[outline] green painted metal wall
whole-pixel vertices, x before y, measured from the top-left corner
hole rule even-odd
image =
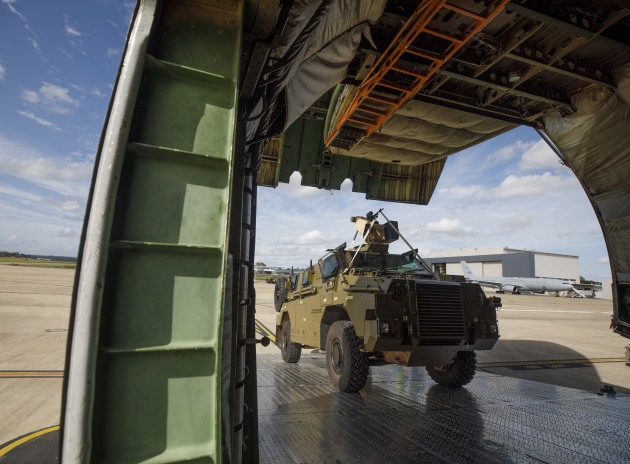
[[[67,435],[80,428],[86,438],[64,436],[64,462],[221,462],[222,325],[236,117],[238,71],[243,18],[242,1],[162,1],[156,9],[153,1],[140,1],[140,12],[132,29],[117,88],[118,101],[135,101],[131,111],[113,102],[104,135],[88,221],[100,223],[89,227],[82,241],[82,263],[78,280],[81,296],[93,281],[91,304],[74,301],[75,319],[66,404]],[[103,234],[108,245],[102,248],[92,245],[93,234]],[[128,95],[120,96],[127,79],[133,78],[140,84],[127,87]],[[126,75],[126,66],[137,68],[135,77]],[[76,418],[74,413],[83,407],[83,417]]]

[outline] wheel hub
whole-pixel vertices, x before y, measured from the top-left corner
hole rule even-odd
[[[336,374],[340,375],[343,371],[343,350],[339,340],[335,340],[332,344],[331,351],[331,366]]]

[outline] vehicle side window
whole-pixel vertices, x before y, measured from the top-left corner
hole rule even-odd
[[[332,277],[337,274],[339,267],[339,263],[335,254],[331,254],[326,257],[320,261],[320,265],[322,277],[324,280]]]
[[[309,275],[308,271],[304,271],[302,274],[302,278],[301,281],[302,287],[305,287],[310,285],[309,279]]]
[[[297,286],[297,282],[298,274],[293,274],[291,277],[290,282],[291,280],[291,290],[295,290]]]

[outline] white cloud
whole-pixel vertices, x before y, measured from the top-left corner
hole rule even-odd
[[[93,88],[90,93],[92,95],[102,98],[107,96],[107,95],[103,93],[97,88]]]
[[[69,90],[66,88],[52,84],[44,82],[40,88],[39,92],[43,102],[47,104],[66,103],[74,105],[79,104],[76,100],[69,95]]]
[[[29,23],[26,17],[16,9],[14,5],[17,3],[15,0],[1,0],[2,2],[12,14],[16,15],[24,24],[25,29],[26,29],[31,37],[27,37],[27,39],[32,45],[36,52],[41,53],[38,42],[35,39],[36,35]]]
[[[0,221],[2,232],[0,236],[0,249],[37,254],[74,255],[76,252],[92,169],[92,162],[77,162],[76,157],[66,156],[56,157],[18,141],[12,140],[0,135]]]
[[[61,181],[73,181],[86,180],[90,178],[92,171],[92,167],[91,163],[69,162],[65,159],[58,159],[47,157],[34,158],[11,155],[0,153],[0,159],[1,163],[0,172],[13,175],[28,180],[40,180],[55,179]]]
[[[18,111],[18,114],[28,119],[30,119],[41,125],[46,126],[44,127],[49,127],[59,132],[63,132],[63,130],[57,126],[52,122],[37,116],[31,112],[22,111]]]
[[[77,237],[79,236],[79,232],[77,230],[69,228],[64,228],[59,231],[59,236],[62,237]]]
[[[436,222],[429,222],[426,227],[426,231],[433,232],[442,233],[452,235],[469,235],[473,233],[473,228],[470,226],[466,226],[458,219],[443,218]]]
[[[566,176],[553,174],[549,171],[542,174],[520,175],[508,175],[498,186],[489,188],[479,184],[463,185],[457,185],[450,187],[436,189],[436,196],[447,198],[452,201],[457,200],[461,202],[470,203],[489,202],[487,201],[498,200],[533,197],[539,197],[552,191],[558,192],[575,188],[578,184],[576,179]]]
[[[83,35],[81,32],[80,32],[75,28],[69,25],[66,25],[65,28],[65,33],[70,36],[79,37]]]
[[[600,258],[596,261],[599,264],[608,264],[610,263],[609,259],[609,255],[608,257],[607,255]]]
[[[119,50],[111,47],[106,50],[106,56],[111,58],[112,57],[116,56],[119,54]]]
[[[560,170],[564,168],[558,157],[544,140],[540,140],[524,151],[518,165],[519,169],[524,170],[538,170],[551,169]]]
[[[539,196],[544,193],[548,194],[550,191],[554,191],[566,189],[574,187],[576,180],[551,174],[549,171],[542,174],[529,175],[521,176],[511,175],[505,178],[499,186],[477,193],[477,197],[485,199],[506,199],[521,198]]]
[[[74,206],[72,202],[76,198],[85,198],[88,190],[93,168],[93,163],[88,161],[76,161],[70,157],[53,157],[39,152],[19,142],[16,142],[0,136],[0,173],[16,177],[32,183],[36,185],[73,199],[67,199],[66,210],[79,208],[78,204]]]
[[[22,20],[25,22],[27,22],[26,18],[19,12],[17,10],[13,5],[17,2],[14,0],[2,0],[2,2],[12,13],[16,15]]]
[[[31,44],[34,49],[39,53],[41,53],[41,50],[39,44],[37,40],[33,38],[27,38],[27,39]]]
[[[532,216],[525,214],[520,214],[522,215],[517,215],[506,218],[502,225],[508,229],[521,229],[528,226],[532,223]]]
[[[468,185],[464,186],[458,185],[460,186],[456,186],[444,188],[438,188],[437,191],[440,195],[444,195],[452,200],[466,199],[478,194],[479,192],[483,191],[484,187],[480,185]]]
[[[36,91],[25,89],[22,93],[21,97],[23,101],[34,104],[39,103],[40,99],[38,92]]]
[[[6,73],[6,69],[4,65],[0,64],[0,80],[4,80],[5,78]]]
[[[311,244],[322,243],[326,241],[326,237],[318,230],[317,229],[303,234],[297,239],[297,243],[302,244]]]
[[[518,140],[510,144],[503,146],[494,152],[490,154],[489,158],[492,162],[492,160],[504,161],[509,160],[513,158],[517,155],[529,149],[535,142],[530,141],[526,141]]]
[[[63,211],[70,212],[74,212],[78,210],[79,208],[79,204],[78,202],[73,200],[74,201],[69,201],[62,203],[61,208]]]
[[[39,104],[43,110],[53,113],[65,115],[70,113],[73,109],[79,107],[79,101],[71,96],[68,88],[45,82],[44,81],[38,90],[27,89],[23,90],[21,97],[24,102],[28,104]]]

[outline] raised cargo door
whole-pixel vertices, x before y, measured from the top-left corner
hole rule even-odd
[[[221,460],[220,422],[222,331],[227,250],[227,232],[233,168],[238,73],[242,20],[242,1],[201,2],[141,0],[136,9],[102,137],[81,246],[72,316],[68,366],[64,396],[62,462],[217,462]]]

